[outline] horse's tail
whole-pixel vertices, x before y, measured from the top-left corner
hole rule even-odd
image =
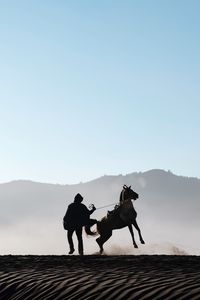
[[[91,231],[90,226],[91,228],[94,224],[98,224],[98,221],[94,219],[90,219],[90,220],[89,224],[85,225],[85,230],[86,234],[91,236],[95,236],[99,233],[96,231]]]
[[[100,224],[101,224],[99,220],[96,225],[98,235],[99,234],[101,233],[101,228]]]

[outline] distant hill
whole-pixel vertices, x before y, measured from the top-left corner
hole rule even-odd
[[[109,176],[104,176],[88,182],[72,185],[47,184],[21,180],[0,184],[0,201],[1,205],[0,216],[0,231],[3,242],[3,247],[0,253],[34,253],[61,254],[65,251],[66,245],[65,231],[62,230],[62,218],[69,203],[73,201],[75,194],[79,192],[84,196],[84,203],[88,205],[93,202],[97,208],[114,203],[118,202],[120,192],[122,188],[123,184],[131,185],[133,189],[139,193],[139,199],[133,203],[138,213],[138,222],[147,241],[147,245],[152,243],[167,242],[181,245],[184,249],[198,252],[200,248],[200,241],[198,241],[198,230],[200,227],[200,220],[199,216],[200,212],[200,179],[174,175],[173,173],[155,169],[145,172],[135,172],[127,175]],[[130,246],[131,240],[126,229],[114,233],[113,238],[110,239],[107,244],[118,243],[118,237]],[[105,215],[108,209],[112,209],[112,206],[107,208],[97,210],[92,217],[99,219]],[[95,240],[89,239],[90,248],[95,248]]]

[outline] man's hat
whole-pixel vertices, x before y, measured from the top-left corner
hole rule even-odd
[[[76,202],[81,202],[83,199],[82,195],[78,193],[75,197],[74,200]]]

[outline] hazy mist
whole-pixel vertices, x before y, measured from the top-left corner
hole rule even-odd
[[[134,231],[139,248],[134,250],[128,228],[113,231],[113,235],[104,246],[106,254],[200,254],[200,242],[198,238],[200,225],[200,205],[199,201],[200,189],[200,179],[184,177],[160,170],[152,170],[147,172],[134,173],[123,176],[104,176],[89,182],[72,185],[61,185],[45,184],[28,181],[16,181],[0,185],[0,201],[1,205],[0,216],[1,254],[64,254],[68,252],[66,233],[62,226],[62,219],[69,203],[73,201],[75,194],[79,192],[84,196],[84,203],[88,205],[93,202],[97,208],[118,202],[123,183],[129,185],[139,194],[139,199],[133,203],[138,213],[137,220],[142,232],[146,245],[141,245],[136,231]],[[98,252],[98,248],[94,237],[88,237],[84,234],[85,253],[90,254]],[[112,206],[104,209],[97,209],[91,217],[99,219],[106,215],[108,209],[112,209]],[[76,245],[76,235],[74,239]]]

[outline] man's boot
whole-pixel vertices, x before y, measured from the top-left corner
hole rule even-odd
[[[70,249],[69,254],[73,254],[75,250],[76,249]]]

